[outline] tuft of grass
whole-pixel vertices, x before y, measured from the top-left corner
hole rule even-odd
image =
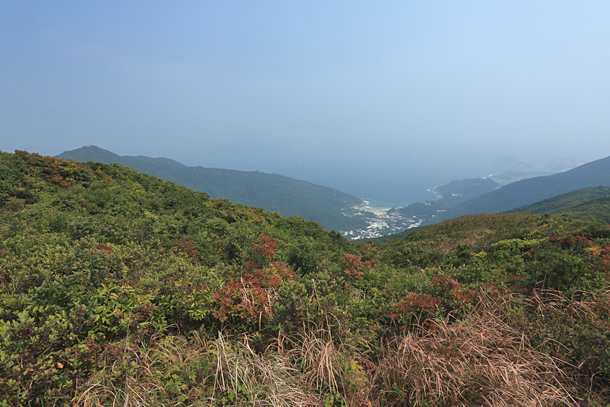
[[[610,354],[608,350],[610,346],[610,290],[604,290],[593,292],[575,292],[569,297],[560,291],[552,290],[534,291],[529,297],[522,299],[527,311],[513,316],[511,323],[547,353],[561,361],[560,368],[574,379],[574,393],[584,400],[596,405],[594,400],[610,400]],[[602,401],[598,405],[608,405]]]
[[[339,367],[341,358],[341,354],[335,345],[330,330],[322,329],[317,329],[309,332],[305,331],[296,336],[296,340],[293,341],[293,348],[290,353],[296,359],[300,361],[301,369],[304,373],[304,378],[309,388],[325,389],[331,393],[338,394],[340,388]]]
[[[212,360],[208,343],[195,332],[190,338],[158,335],[152,337],[147,344],[125,341],[109,344],[100,359],[100,368],[77,393],[75,404],[82,407],[107,406],[143,407],[152,406],[176,406],[195,405],[209,399],[213,389]]]
[[[270,406],[274,407],[303,406],[303,407],[320,405],[320,397],[314,392],[307,392],[299,386],[299,372],[291,367],[286,357],[274,352],[258,355],[251,349],[246,336],[242,343],[236,342],[229,343],[220,332],[219,337],[215,342],[217,358],[214,387],[214,397],[221,400],[223,405]]]
[[[293,363],[302,373],[302,379],[305,383],[305,387],[325,397],[327,404],[331,402],[353,406],[370,405],[369,396],[370,387],[369,386],[370,376],[369,372],[373,370],[372,363],[367,355],[351,346],[347,345],[338,338],[333,337],[332,329],[318,328],[309,330],[304,328],[302,332],[294,335],[289,339],[291,343],[291,350],[287,352]]]
[[[77,394],[75,405],[86,407],[109,406],[139,407],[158,406],[262,406],[277,407],[300,406],[306,407],[320,405],[320,397],[316,393],[304,391],[299,385],[299,373],[289,366],[286,358],[276,353],[258,355],[251,349],[246,336],[243,341],[228,341],[220,332],[217,340],[205,339],[195,332],[188,341],[184,337],[172,336],[154,338],[145,346],[125,342],[115,346],[116,354],[105,356],[105,365]]]

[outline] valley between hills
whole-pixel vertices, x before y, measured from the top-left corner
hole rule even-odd
[[[337,231],[350,240],[363,240],[380,238],[467,214],[499,212],[509,210],[563,193],[591,186],[610,186],[610,180],[605,175],[609,168],[608,159],[575,168],[566,167],[566,163],[558,163],[547,169],[552,175],[540,175],[540,170],[501,173],[483,178],[455,180],[447,184],[430,188],[438,199],[414,203],[407,206],[382,209],[370,207],[368,202],[335,189],[275,174],[200,167],[189,167],[168,158],[154,158],[142,156],[121,156],[95,146],[86,146],[62,153],[57,157],[87,162],[117,163],[207,194],[213,198],[221,198],[253,207],[259,207],[288,217],[297,216],[317,222],[326,229]],[[507,164],[524,164],[504,158],[500,163]]]

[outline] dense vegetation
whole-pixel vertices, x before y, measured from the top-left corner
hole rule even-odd
[[[595,187],[588,187],[579,189],[555,196],[530,205],[528,205],[511,210],[509,213],[520,213],[547,214],[558,214],[560,213],[596,199],[606,197],[610,195],[610,187],[600,186]]]
[[[349,242],[336,233],[327,233],[318,224],[224,201],[116,165],[81,163],[20,152],[0,156],[0,405],[123,405],[128,406],[159,405],[411,406],[500,405],[603,405],[610,395],[610,295],[607,289],[610,266],[610,228],[605,224],[528,214],[506,214],[467,216],[430,227],[382,245]]]
[[[560,216],[565,216],[570,218],[601,222],[604,223],[610,223],[610,187],[599,186],[579,189],[568,193],[559,195],[537,203],[512,210],[511,213],[521,213],[548,214]]]
[[[558,213],[559,215],[575,219],[579,219],[599,222],[610,223],[610,196],[606,196],[588,201],[573,207],[567,208]]]
[[[268,211],[277,212],[286,217],[299,216],[309,220],[315,220],[328,230],[342,231],[366,226],[365,217],[343,216],[343,209],[350,208],[363,203],[361,199],[334,189],[294,179],[280,175],[261,172],[250,172],[225,169],[197,167],[189,167],[168,158],[152,158],[144,156],[121,156],[95,146],[88,146],[62,153],[58,157],[84,162],[91,161],[110,164],[117,163],[143,173],[167,180],[194,190],[207,193],[211,198],[220,198],[250,206],[261,207]]]

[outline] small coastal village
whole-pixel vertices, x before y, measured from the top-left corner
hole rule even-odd
[[[343,236],[350,240],[357,240],[377,238],[391,234],[398,233],[421,225],[423,219],[414,218],[408,218],[403,216],[398,213],[388,213],[389,209],[373,208],[369,206],[369,202],[365,201],[363,205],[357,206],[344,211],[344,216],[360,216],[365,217],[367,224],[366,228],[359,228],[340,232]]]

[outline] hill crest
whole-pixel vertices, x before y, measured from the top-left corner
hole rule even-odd
[[[223,199],[253,207],[261,207],[268,211],[277,212],[285,217],[299,216],[319,223],[328,230],[346,230],[366,223],[361,218],[344,216],[342,211],[364,202],[359,198],[332,188],[294,179],[283,175],[215,168],[208,168],[200,166],[190,167],[172,159],[163,157],[155,158],[144,156],[122,156],[96,146],[85,146],[77,149],[63,152],[56,157],[81,161],[94,161],[108,164],[115,163],[129,167],[137,171],[163,179],[207,194],[213,199]]]

